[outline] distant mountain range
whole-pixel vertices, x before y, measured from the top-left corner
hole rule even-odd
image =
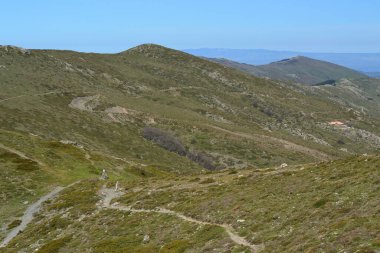
[[[328,84],[333,84],[338,80],[345,78],[352,79],[356,79],[367,78],[367,76],[357,71],[338,65],[329,62],[317,60],[301,56],[290,58],[264,65],[258,65],[258,66],[235,62],[225,59],[209,59],[215,62],[222,64],[226,66],[238,69],[258,77],[265,77],[273,79],[292,81],[311,85]]]
[[[284,51],[277,51],[258,49],[228,49],[206,48],[202,48],[198,49],[186,49],[182,51],[198,56],[201,56],[209,58],[223,58],[243,63],[258,65],[266,64],[284,59],[295,57],[300,55],[337,64],[363,72],[367,72],[367,74],[373,77],[379,76],[380,70],[380,53],[316,53],[306,52]]]
[[[376,78],[380,78],[380,72],[365,72],[365,74],[371,77]]]

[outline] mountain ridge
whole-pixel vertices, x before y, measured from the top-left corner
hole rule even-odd
[[[306,84],[312,85],[321,83],[327,80],[335,80],[337,81],[343,78],[356,79],[367,78],[367,76],[354,70],[328,62],[317,60],[303,56],[295,56],[297,57],[287,58],[264,65],[255,65],[243,64],[229,60],[221,59],[210,59],[213,61],[242,70],[256,76],[267,77],[273,79],[293,81]]]
[[[259,49],[222,49],[207,48],[203,49],[183,49],[183,51],[202,57],[213,58],[226,58],[235,61],[255,65],[259,65],[268,64],[282,59],[294,57],[298,55],[303,55],[307,57],[330,62],[363,72],[380,72],[379,65],[380,67],[380,53],[322,53],[312,52],[282,51]]]

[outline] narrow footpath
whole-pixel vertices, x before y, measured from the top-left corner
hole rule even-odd
[[[123,195],[123,193],[114,190],[109,188],[104,188],[101,190],[102,202],[101,206],[104,208],[130,212],[137,213],[155,213],[175,216],[183,220],[201,225],[206,225],[217,226],[223,228],[226,232],[232,241],[239,245],[245,246],[250,248],[251,252],[254,253],[258,251],[261,247],[254,245],[250,243],[244,238],[238,235],[236,231],[230,225],[226,224],[220,224],[203,221],[195,219],[174,211],[159,207],[152,209],[137,209],[130,206],[122,206],[116,203],[111,204],[112,200]]]
[[[64,187],[56,187],[54,190],[43,196],[38,200],[34,203],[28,207],[23,216],[21,219],[21,221],[20,225],[12,229],[7,235],[0,245],[0,248],[5,247],[6,247],[9,242],[27,227],[28,224],[33,220],[34,214],[38,212],[40,209],[42,204],[46,201],[54,198],[58,193],[64,189]]]

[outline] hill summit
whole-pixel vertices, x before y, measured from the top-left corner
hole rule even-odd
[[[185,61],[197,58],[189,54],[180,51],[155,44],[148,43],[146,44],[142,44],[119,53],[119,54],[124,55],[138,55],[150,58],[156,58],[169,59],[176,60],[174,59]]]
[[[157,44],[149,43],[145,43],[131,48],[122,52],[148,52],[160,50],[172,50],[170,49],[165,47]]]

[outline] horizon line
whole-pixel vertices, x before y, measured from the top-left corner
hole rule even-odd
[[[278,49],[274,49],[254,48],[235,48],[215,47],[200,47],[196,48],[193,48],[177,49],[182,51],[189,50],[210,50],[208,49],[217,50],[234,50],[239,51],[237,50],[245,51],[249,50],[266,51],[282,52],[291,53],[307,53],[326,54],[380,54],[380,51],[372,52],[342,52],[322,51],[312,51],[296,50]]]
[[[299,50],[275,49],[253,48],[238,48],[216,47],[205,47],[183,48],[171,47],[164,45],[155,43],[151,43],[142,43],[131,47],[127,47],[120,51],[100,51],[84,50],[80,50],[69,48],[32,48],[10,44],[6,45],[0,45],[0,47],[7,46],[12,46],[26,49],[31,50],[47,50],[68,51],[72,51],[86,53],[110,54],[116,54],[121,52],[126,51],[135,47],[147,44],[153,44],[161,46],[168,48],[185,52],[188,50],[222,50],[245,51],[269,51],[276,52],[291,53],[324,54],[380,54],[380,50],[379,52],[344,52],[322,51],[309,51]]]

